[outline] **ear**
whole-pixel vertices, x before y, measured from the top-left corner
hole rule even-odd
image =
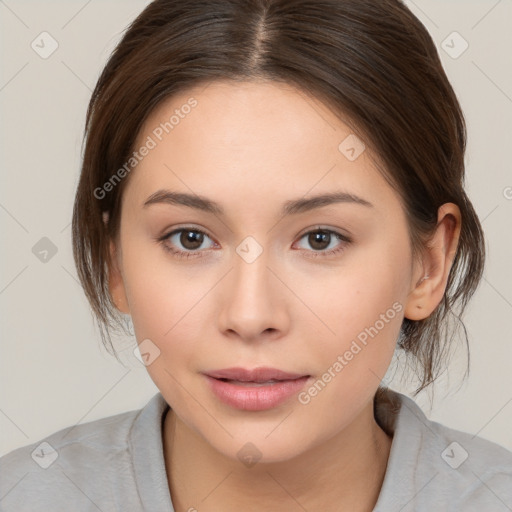
[[[411,320],[421,320],[427,318],[435,309],[443,298],[449,274],[457,249],[461,226],[461,216],[459,207],[453,203],[445,203],[438,209],[438,221],[435,233],[429,241],[422,264],[417,266],[413,274],[413,287],[408,296],[404,316]]]
[[[109,248],[110,253],[109,264],[109,279],[108,281],[110,294],[113,302],[118,310],[122,313],[126,314],[130,314],[130,313],[123,277],[120,268],[120,258],[118,258],[118,253],[114,241],[111,241]]]

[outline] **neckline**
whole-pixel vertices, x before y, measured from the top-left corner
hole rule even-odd
[[[390,450],[384,478],[374,510],[383,510],[401,501],[401,497],[410,495],[412,475],[404,474],[400,467],[408,466],[408,461],[403,460],[405,455],[408,459],[416,457],[418,444],[417,429],[410,429],[411,423],[419,421],[426,424],[428,420],[421,409],[411,398],[388,388],[378,388],[374,398],[374,415],[377,422],[386,433],[392,437]],[[129,434],[129,443],[133,459],[136,485],[142,505],[145,509],[154,510],[164,508],[174,512],[172,503],[165,464],[163,448],[163,428],[165,417],[170,408],[161,393],[157,392],[136,417]],[[158,426],[159,435],[153,435],[148,432],[148,425]],[[402,475],[400,479],[395,478],[397,474]]]

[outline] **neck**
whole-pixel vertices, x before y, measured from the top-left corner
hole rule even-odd
[[[351,424],[331,438],[289,460],[270,463],[259,463],[249,468],[217,451],[201,436],[187,427],[171,409],[167,412],[163,428],[164,455],[170,491],[176,512],[184,512],[196,508],[211,512],[237,510],[255,511],[275,509],[280,504],[285,510],[294,507],[309,510],[365,512],[371,512],[378,498],[386,470],[392,440],[375,421],[372,400]]]

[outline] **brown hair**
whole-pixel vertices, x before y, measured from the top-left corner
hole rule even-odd
[[[73,251],[79,277],[97,321],[104,345],[117,357],[108,329],[123,324],[108,290],[109,242],[117,238],[122,194],[130,175],[123,179],[106,194],[95,193],[128,161],[143,121],[165,99],[188,88],[216,80],[269,80],[289,83],[319,99],[336,112],[366,144],[384,177],[396,190],[408,215],[410,239],[414,257],[420,256],[437,223],[437,209],[446,202],[458,204],[463,219],[460,236],[443,300],[429,317],[418,322],[404,318],[397,346],[412,356],[421,382],[416,393],[431,384],[445,365],[447,351],[457,327],[463,324],[460,317],[481,280],[485,256],[484,236],[477,215],[464,190],[464,162],[466,127],[460,105],[443,69],[435,45],[426,29],[400,0],[155,0],[133,21],[111,55],[96,84],[87,111],[84,139],[86,143],[73,214]],[[111,217],[106,226],[101,218],[104,211]]]

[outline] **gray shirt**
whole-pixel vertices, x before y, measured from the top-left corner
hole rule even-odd
[[[161,394],[157,393],[144,408],[63,429],[38,442],[14,450],[0,458],[0,512],[47,512],[124,511],[174,512],[169,490],[163,455],[162,432],[163,419],[169,407]],[[407,396],[388,389],[375,402],[375,416],[382,428],[394,436],[384,481],[374,512],[439,512],[443,511],[512,512],[512,453],[499,445],[429,420],[415,402]],[[201,512],[201,496],[193,506]]]

